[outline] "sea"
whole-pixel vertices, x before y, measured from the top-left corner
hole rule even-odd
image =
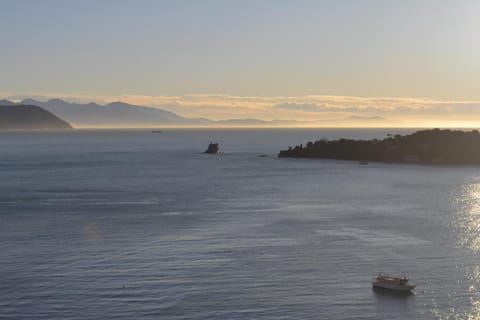
[[[77,130],[69,132],[0,132],[0,319],[403,319],[479,319],[480,312],[480,166],[432,166],[409,164],[373,163],[362,165],[354,161],[277,158],[280,149],[318,139],[354,138],[359,139],[384,138],[388,134],[406,134],[414,129],[164,129],[161,133],[139,130]],[[379,273],[408,276],[417,286],[412,294],[402,295],[372,290],[371,279]],[[215,155],[202,154],[212,140],[219,143],[222,153]]]

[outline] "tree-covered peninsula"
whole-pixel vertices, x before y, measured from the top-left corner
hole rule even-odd
[[[320,158],[344,160],[387,162],[435,164],[453,164],[480,165],[480,133],[476,130],[469,131],[433,129],[420,131],[407,135],[388,135],[386,139],[361,140],[341,139],[333,141],[320,140],[280,151],[279,157],[306,158]]]

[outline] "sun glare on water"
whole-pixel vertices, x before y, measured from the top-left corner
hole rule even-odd
[[[471,253],[472,259],[466,259],[470,261],[458,261],[456,267],[464,273],[463,279],[456,280],[463,284],[468,301],[467,306],[462,308],[451,308],[441,311],[434,308],[431,312],[439,319],[445,320],[456,319],[480,319],[480,267],[477,262],[476,257],[480,250],[480,179],[476,178],[463,186],[451,194],[452,218],[450,222],[450,227],[453,232],[453,246],[459,250],[465,250]],[[449,294],[449,299],[453,304],[457,296]]]

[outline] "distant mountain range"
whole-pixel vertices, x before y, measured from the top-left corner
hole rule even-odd
[[[59,118],[50,112],[37,106],[31,105],[17,105],[7,101],[0,100],[0,130],[68,130],[73,129],[71,125],[65,121]]]
[[[61,118],[77,126],[88,126],[92,127],[99,126],[115,126],[120,127],[141,126],[172,125],[187,125],[208,123],[211,121],[204,119],[191,119],[182,117],[174,113],[164,110],[128,104],[121,102],[114,102],[104,105],[100,105],[92,102],[87,104],[72,103],[59,99],[51,99],[45,102],[30,99],[26,99],[21,102],[22,104],[37,105],[55,114]]]
[[[204,118],[188,118],[180,116],[172,112],[156,108],[128,104],[123,102],[113,102],[105,105],[101,105],[93,102],[84,104],[80,103],[73,103],[58,99],[51,99],[45,102],[28,98],[23,100],[18,104],[8,100],[0,100],[0,105],[6,106],[21,105],[33,105],[38,106],[47,110],[76,127],[146,127],[169,126],[224,126],[232,127],[251,126],[266,127],[270,126],[321,125],[328,126],[342,124],[356,123],[360,124],[364,122],[382,124],[380,123],[391,124],[389,120],[379,117],[370,117],[354,116],[347,118],[335,120],[325,120],[312,122],[306,121],[284,120],[274,120],[268,121],[256,119],[234,119],[220,120],[216,121]]]
[[[46,102],[32,99],[24,99],[18,104],[25,105],[35,105],[43,108],[78,127],[153,127],[161,125],[198,126],[270,126],[291,125],[297,123],[296,121],[287,121],[279,120],[267,121],[256,119],[232,119],[216,121],[204,118],[188,118],[180,116],[172,112],[166,111],[161,109],[129,104],[122,102],[113,102],[105,105],[101,105],[92,102],[85,104],[68,102],[60,99],[51,99]],[[11,106],[17,104],[8,100],[0,100],[0,105],[7,105]]]

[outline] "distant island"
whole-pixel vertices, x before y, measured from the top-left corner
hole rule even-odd
[[[386,162],[431,164],[455,164],[480,165],[480,133],[476,130],[469,131],[433,129],[420,131],[407,135],[388,135],[386,139],[361,140],[341,139],[333,141],[320,140],[280,151],[278,157],[307,158],[321,158],[343,160]]]
[[[0,105],[0,130],[70,130],[74,128],[67,122],[59,118],[50,112],[37,106],[29,105],[23,105],[9,104],[4,100]]]

